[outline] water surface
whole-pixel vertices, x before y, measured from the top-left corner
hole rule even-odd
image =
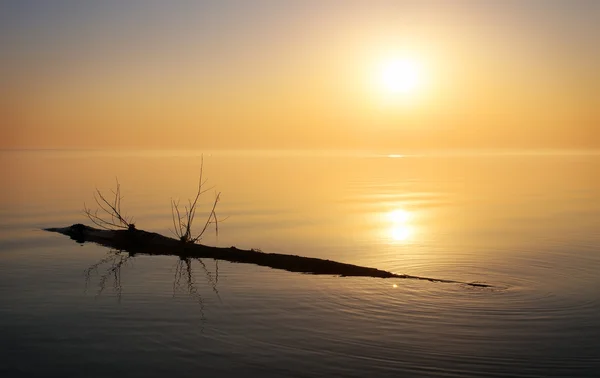
[[[90,243],[81,246],[64,236],[40,230],[85,221],[82,204],[92,205],[94,187],[109,193],[118,177],[124,197],[123,207],[141,229],[168,234],[171,227],[170,198],[186,199],[195,195],[201,152],[23,151],[0,152],[3,184],[0,188],[0,375],[5,376],[156,376],[164,374],[179,376],[381,376],[500,377],[597,376],[600,366],[600,250],[600,155],[591,153],[525,153],[383,154],[248,152],[204,152],[204,174],[221,194],[218,213],[227,219],[221,223],[218,238],[212,233],[204,238],[204,243],[331,259],[406,274],[461,281],[479,281],[494,285],[493,290],[412,280],[312,276],[211,260],[184,262],[175,257],[127,256]],[[206,211],[215,194],[208,191],[201,206]]]

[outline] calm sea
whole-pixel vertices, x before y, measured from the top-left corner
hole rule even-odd
[[[494,288],[473,288],[466,285],[412,280],[315,276],[212,260],[181,261],[176,257],[131,256],[93,244],[80,245],[66,237],[41,230],[85,221],[83,205],[94,206],[94,188],[109,194],[119,180],[123,196],[122,207],[141,229],[169,234],[172,227],[170,199],[188,199],[195,194],[201,161],[200,152],[31,151],[0,151],[0,377],[54,376],[59,377],[155,376],[284,377],[597,377],[600,370],[600,154],[591,152],[433,153],[403,155],[287,152],[204,152],[204,176],[214,188],[203,195],[202,210],[207,211],[216,192],[221,192],[219,234],[207,233],[202,243],[325,258],[413,275],[491,284]],[[197,219],[201,226],[205,211]]]

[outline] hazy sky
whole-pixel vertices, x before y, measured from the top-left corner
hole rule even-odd
[[[162,1],[0,0],[0,148],[250,148],[378,148],[399,150],[405,148],[522,147],[600,148],[600,1],[399,1]],[[419,83],[411,93],[391,94],[380,83],[382,66],[398,57],[418,64]]]

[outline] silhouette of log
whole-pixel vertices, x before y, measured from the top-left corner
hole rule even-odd
[[[209,258],[238,263],[251,264],[294,272],[319,275],[354,276],[385,278],[416,279],[447,283],[457,283],[477,287],[490,287],[491,285],[480,283],[472,283],[398,274],[378,269],[333,261],[324,259],[274,253],[267,253],[256,250],[246,250],[233,247],[224,248],[184,242],[155,233],[136,229],[107,230],[94,228],[81,224],[75,224],[69,227],[44,229],[48,231],[63,234],[80,243],[91,242],[114,249],[126,251],[132,255],[138,254],[176,256],[183,258]]]

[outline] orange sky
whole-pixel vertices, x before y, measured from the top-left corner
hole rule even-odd
[[[3,2],[0,6],[0,45],[6,53],[0,58],[3,84],[0,89],[0,148],[275,148],[349,148],[372,149],[458,148],[600,148],[600,2],[590,1],[504,1],[500,2],[394,1],[304,1],[293,2],[259,1],[172,2],[136,1],[84,5],[64,0],[41,5],[34,1]],[[382,63],[391,56],[407,56],[420,62],[424,83],[413,93],[392,98],[373,82]]]

